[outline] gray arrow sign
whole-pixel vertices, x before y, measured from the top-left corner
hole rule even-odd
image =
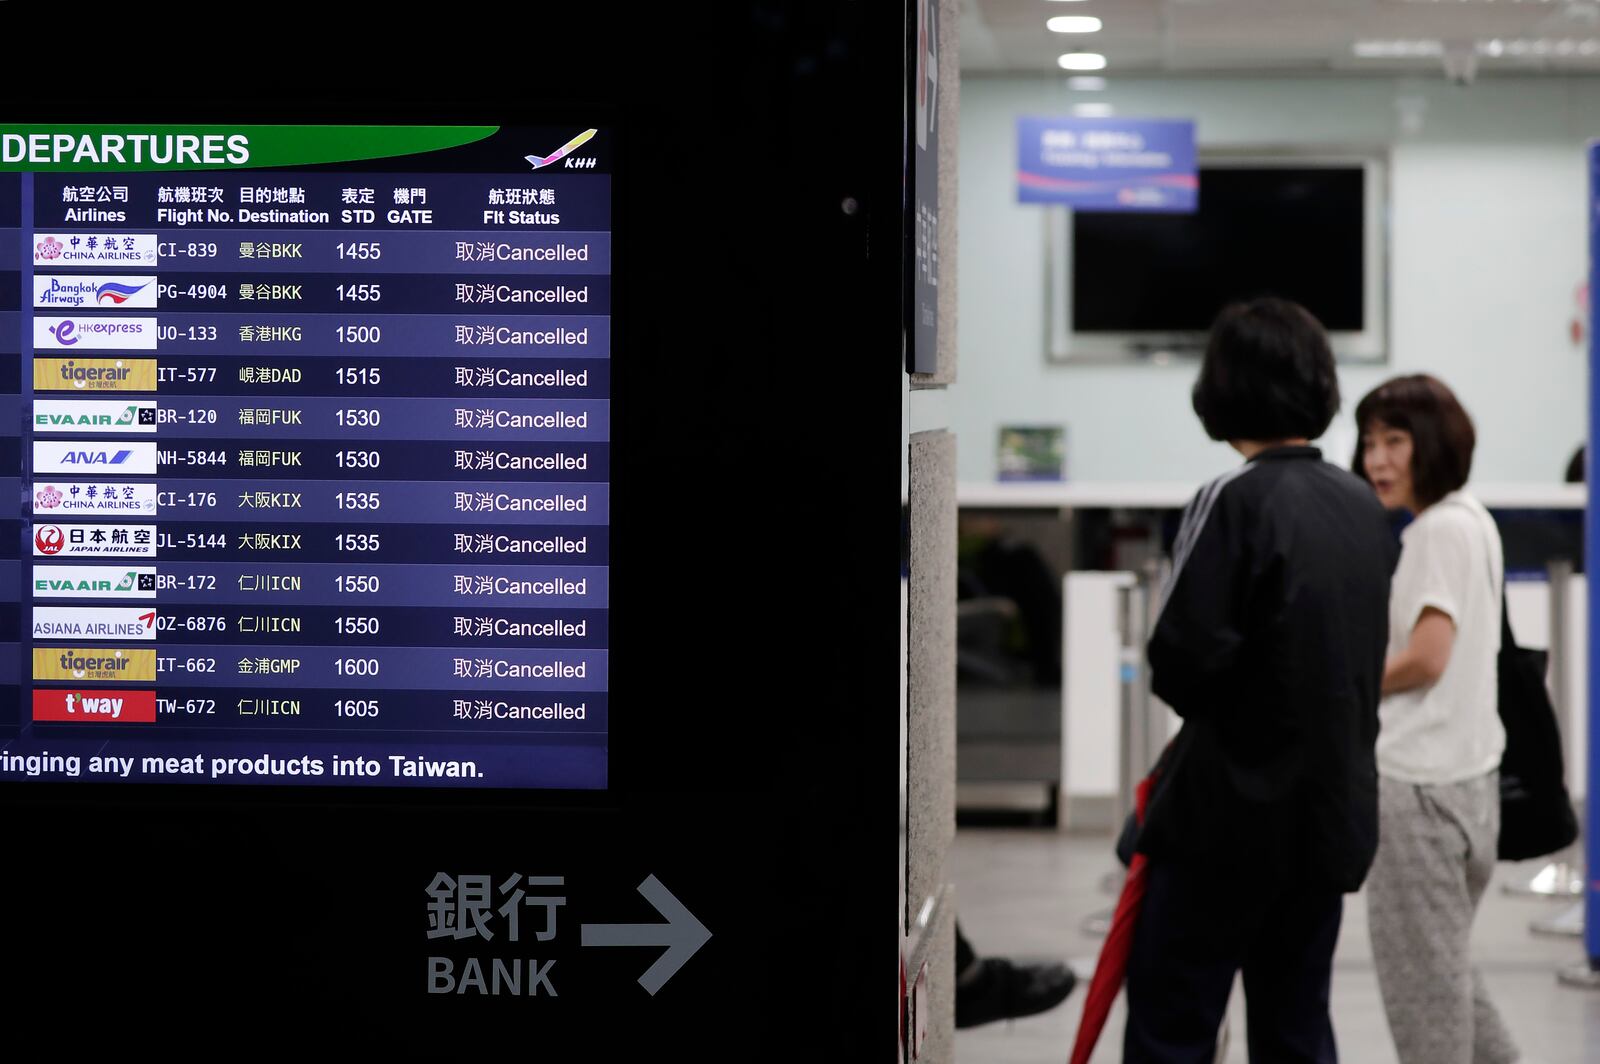
[[[652,874],[636,889],[667,919],[667,923],[645,924],[582,924],[581,929],[581,945],[586,946],[663,946],[669,947],[637,981],[653,996],[712,935]]]

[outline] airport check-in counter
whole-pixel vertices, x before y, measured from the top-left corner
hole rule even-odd
[[[968,817],[1002,810],[1028,813],[1068,830],[1108,830],[1122,819],[1133,774],[1142,774],[1180,721],[1148,693],[1143,651],[1165,576],[1164,547],[1195,488],[1185,484],[963,484],[958,496],[963,516],[982,515],[1042,546],[1042,553],[1061,566],[1062,676],[1059,689],[958,686],[957,802]],[[1496,517],[1506,549],[1509,609],[1519,644],[1552,649],[1551,686],[1564,727],[1569,787],[1577,801],[1586,792],[1587,692],[1586,579],[1578,569],[1586,493],[1581,485],[1526,486],[1484,484],[1473,489]]]

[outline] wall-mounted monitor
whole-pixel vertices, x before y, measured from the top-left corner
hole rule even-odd
[[[1050,212],[1050,357],[1067,361],[1160,358],[1200,354],[1209,324],[1226,303],[1269,294],[1295,300],[1310,309],[1328,329],[1337,357],[1351,361],[1381,361],[1386,357],[1388,312],[1384,215],[1386,169],[1380,157],[1210,157],[1201,159],[1198,211],[1187,214]]]
[[[0,529],[0,781],[593,790],[607,787],[611,342],[612,130],[573,121],[539,126],[16,125],[0,127]]]

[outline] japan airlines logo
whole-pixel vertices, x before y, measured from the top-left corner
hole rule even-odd
[[[597,129],[591,128],[581,133],[549,155],[545,156],[528,155],[524,157],[531,165],[532,169],[537,170],[558,162],[586,143],[598,133]],[[592,158],[568,162],[569,167],[575,164],[585,168],[593,166]]]
[[[114,305],[122,305],[148,287],[150,282],[136,286],[117,282],[108,282],[99,286],[96,292],[97,301],[103,304],[108,302]]]
[[[38,526],[34,538],[34,555],[38,557],[109,556],[130,556],[153,557],[157,554],[157,530],[155,525],[133,524],[71,524],[64,527],[46,523]]]
[[[39,527],[35,534],[35,544],[37,553],[46,556],[52,556],[60,553],[65,545],[65,534],[60,527],[52,525]]]
[[[51,261],[59,258],[61,254],[63,245],[53,237],[48,236],[43,240],[36,244],[36,261]]]

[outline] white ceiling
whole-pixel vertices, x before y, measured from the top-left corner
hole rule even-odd
[[[1600,0],[1075,0],[962,0],[960,67],[967,72],[1060,74],[1056,57],[1067,51],[1095,51],[1108,57],[1107,77],[1122,73],[1285,73],[1392,74],[1444,71],[1444,52],[1454,58],[1472,55],[1476,76],[1491,77],[1498,73],[1600,74]],[[1044,21],[1053,15],[1094,15],[1104,22],[1100,33],[1063,35],[1047,31]],[[1361,58],[1354,51],[1357,41],[1405,42],[1431,54],[1402,58]]]

